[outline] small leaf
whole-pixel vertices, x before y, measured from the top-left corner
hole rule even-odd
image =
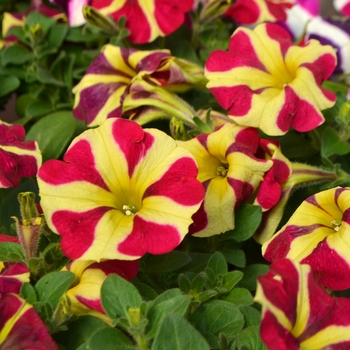
[[[140,307],[140,306],[143,301],[136,287],[129,282],[125,280],[121,277],[113,274],[108,276],[102,285],[101,290],[101,299],[102,305],[108,316],[113,319],[117,318],[119,316],[123,316],[128,317],[128,307],[136,308]]]
[[[0,245],[0,261],[5,262],[24,262],[25,260],[23,250],[21,245],[17,243],[13,242],[1,242]]]
[[[207,267],[213,270],[216,275],[222,275],[227,273],[227,263],[225,257],[219,252],[215,252],[211,257],[208,262]]]
[[[134,346],[131,340],[124,334],[116,328],[112,328],[108,327],[109,328],[102,328],[92,334],[86,342],[79,346],[76,350],[90,350],[94,349],[113,350],[137,350],[138,348]]]
[[[247,289],[243,288],[234,288],[234,289],[230,291],[231,292],[221,297],[221,300],[224,300],[232,303],[238,306],[243,305],[250,305],[254,303],[253,298],[251,294]]]
[[[264,343],[263,343],[259,334],[259,327],[255,326],[250,327],[246,328],[238,335],[237,340],[237,349],[239,350],[243,350],[247,349],[252,350],[262,350],[266,349]]]
[[[245,319],[245,325],[246,327],[251,326],[259,326],[260,324],[261,318],[261,314],[258,310],[253,307],[249,306],[240,306],[240,310],[243,315]]]
[[[210,346],[215,349],[219,349],[218,340],[219,333],[224,333],[229,340],[238,335],[244,327],[244,318],[237,306],[228,302],[220,300],[215,300],[201,305],[190,317],[190,321],[206,338],[210,342]]]
[[[330,128],[328,128],[324,131],[323,135],[321,153],[323,157],[328,157],[334,154],[340,155],[344,155],[350,152],[350,145],[348,142],[340,140],[338,135],[336,131]]]
[[[201,334],[193,327],[190,323],[180,316],[175,314],[167,315],[158,330],[151,348],[151,350],[162,350],[166,349],[177,350],[182,350],[186,349],[191,350],[193,349],[208,350],[210,349],[208,344]]]
[[[191,301],[191,297],[186,295],[181,294],[180,290],[177,290],[180,295],[173,296],[173,290],[168,290],[160,295],[155,299],[153,304],[147,314],[148,321],[149,321],[146,332],[147,336],[151,338],[155,335],[161,323],[165,317],[169,314],[176,314],[182,317],[186,312],[188,307]]]
[[[219,240],[230,240],[232,239],[238,242],[241,242],[247,240],[252,237],[259,226],[262,218],[262,210],[260,206],[248,204],[242,204],[236,212],[235,217],[235,227],[234,229],[223,234],[218,237]]]
[[[26,300],[29,304],[34,304],[37,300],[37,295],[35,289],[30,283],[26,282],[22,285],[20,292],[20,296]]]
[[[175,250],[169,253],[160,255],[153,255],[148,257],[146,265],[145,273],[158,273],[169,272],[174,271],[186,265],[191,262],[191,258],[186,254]]]
[[[242,279],[243,275],[244,274],[240,271],[233,271],[229,272],[223,276],[223,287],[224,287],[229,291],[231,291],[234,286]]]
[[[198,293],[202,291],[207,280],[207,276],[204,271],[195,276],[191,282],[191,289],[192,289],[194,293]]]
[[[183,293],[188,294],[190,292],[191,288],[191,282],[185,274],[180,274],[178,277],[178,283],[180,288]]]
[[[73,117],[72,112],[66,111],[59,111],[51,114],[41,119],[36,123],[32,127],[27,134],[26,140],[36,140],[38,143],[43,156],[43,161],[50,159],[57,159],[61,154],[71,140],[73,138],[77,123],[76,119]]]
[[[32,52],[25,48],[21,46],[15,44],[10,46],[5,49],[2,55],[2,64],[5,66],[9,64],[20,65],[24,64],[25,63],[34,59],[34,56]]]
[[[40,301],[49,303],[53,310],[56,308],[62,295],[63,295],[72,283],[74,279],[74,274],[68,271],[61,271],[57,272],[53,272],[48,274],[44,276],[36,283],[35,288],[37,292],[39,302]]]
[[[246,259],[244,251],[236,249],[223,249],[221,252],[229,263],[234,265],[238,267],[245,267],[246,263]]]
[[[1,77],[0,92],[0,97],[6,96],[8,94],[16,90],[20,85],[20,81],[17,77],[13,76],[3,76]]]
[[[268,272],[269,268],[268,265],[262,264],[252,264],[243,269],[242,270],[244,274],[243,278],[242,279],[238,284],[237,286],[240,287],[245,288],[251,291],[257,290],[256,289],[257,277],[258,277]]]

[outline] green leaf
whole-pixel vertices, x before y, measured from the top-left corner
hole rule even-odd
[[[5,66],[9,64],[20,65],[24,64],[25,63],[34,59],[34,56],[32,52],[25,48],[21,46],[15,44],[10,46],[5,49],[2,55],[2,64]]]
[[[246,328],[238,335],[237,340],[237,349],[240,350],[262,350],[266,349],[264,344],[263,343],[259,334],[259,327],[255,326],[250,327]]]
[[[38,68],[37,66],[36,76],[37,80],[43,84],[53,85],[55,86],[62,87],[66,86],[64,82],[57,79],[52,75],[50,71],[44,68],[39,66]]]
[[[95,349],[96,350],[100,349],[107,350],[137,350],[139,347],[134,346],[131,340],[124,334],[120,330],[113,328],[107,327],[109,328],[103,328],[93,333],[85,343],[79,346],[76,350],[91,350]]]
[[[137,282],[133,282],[134,285],[142,296],[143,300],[147,301],[154,300],[158,295],[153,288],[152,288],[146,284]]]
[[[238,267],[245,267],[246,263],[246,259],[244,251],[236,249],[230,249],[226,248],[222,250],[221,251],[227,261],[228,262]]]
[[[102,305],[108,316],[113,319],[117,318],[119,316],[123,316],[128,317],[128,307],[137,308],[141,306],[142,299],[136,287],[121,277],[113,274],[108,276],[102,285],[101,290],[101,299]]]
[[[249,326],[259,326],[260,324],[261,318],[261,314],[258,310],[253,307],[249,306],[240,306],[240,310],[243,315],[245,319],[245,323],[246,327]]]
[[[46,101],[37,101],[33,103],[29,104],[25,111],[25,116],[28,117],[38,117],[46,115],[53,111],[53,108],[50,102]]]
[[[179,289],[172,290],[171,289],[166,291],[155,299],[152,305],[147,314],[147,317],[149,322],[147,326],[146,333],[149,338],[154,337],[161,323],[166,316],[170,314],[176,314],[182,317],[186,312],[188,307],[191,301],[191,297],[187,295],[182,295]],[[177,295],[174,296],[175,290]]]
[[[47,38],[47,42],[49,46],[50,47],[59,48],[62,44],[68,32],[68,25],[64,24],[56,24],[51,27]]]
[[[336,131],[330,128],[327,128],[324,132],[323,134],[322,143],[321,153],[323,157],[328,157],[334,154],[340,155],[344,155],[350,152],[350,145],[348,142],[340,140],[338,135]]]
[[[223,275],[227,273],[228,272],[226,259],[225,258],[220,252],[215,252],[210,258],[208,262],[207,267],[213,270],[216,275]]]
[[[202,305],[190,316],[190,322],[206,337],[212,349],[219,349],[218,338],[220,333],[224,333],[229,340],[238,335],[243,328],[244,324],[244,318],[237,306],[228,302],[220,300],[215,300]]]
[[[238,306],[243,305],[250,305],[254,303],[253,298],[251,294],[247,289],[243,288],[234,288],[227,294],[221,297],[221,300],[224,300],[232,303]]]
[[[50,159],[57,159],[61,154],[73,137],[77,123],[76,119],[73,117],[72,112],[64,111],[59,111],[51,114],[41,119],[36,123],[32,127],[27,134],[26,140],[36,140],[38,143],[43,156],[43,161]]]
[[[13,242],[1,242],[0,245],[0,261],[5,262],[23,262],[26,260],[25,259],[22,247],[20,244]]]
[[[77,349],[81,345],[89,341],[89,340],[94,334],[102,329],[111,328],[106,323],[99,319],[95,317],[91,316],[80,316],[77,320],[69,323],[68,326],[68,330],[54,335],[58,343],[64,345],[66,349]]]
[[[181,273],[178,277],[178,284],[183,293],[188,294],[190,292],[191,288],[191,282],[188,277],[184,274]]]
[[[149,256],[146,262],[146,267],[144,273],[158,273],[171,272],[176,270],[186,265],[191,262],[191,258],[186,254],[179,251],[174,250],[169,253],[160,255],[155,255]]]
[[[44,276],[36,283],[35,288],[37,292],[39,302],[40,301],[49,303],[53,310],[56,308],[62,295],[63,295],[72,283],[74,279],[74,273],[67,271],[61,271],[57,272],[53,272],[48,274]]]
[[[229,272],[223,276],[223,287],[227,289],[229,291],[231,291],[238,282],[242,279],[243,275],[244,274],[240,271],[233,271]]]
[[[237,286],[240,287],[245,288],[251,291],[257,290],[256,289],[257,277],[262,275],[268,272],[269,268],[268,265],[262,264],[253,264],[246,267],[246,268],[242,270],[244,274],[243,278],[242,279],[238,284]]]
[[[45,35],[51,27],[56,23],[56,20],[50,17],[48,17],[41,13],[40,12],[32,11],[31,13],[30,11],[26,19],[25,28],[28,29],[33,26],[39,24],[42,31],[43,31]]]
[[[223,234],[217,237],[220,240],[230,240],[232,239],[238,242],[245,241],[252,237],[255,232],[259,226],[262,218],[262,210],[260,206],[248,204],[242,204],[236,212],[235,217],[235,227],[234,229]]]
[[[198,293],[202,291],[204,287],[207,280],[207,276],[205,272],[201,272],[194,277],[191,282],[191,289],[194,293]]]
[[[37,295],[35,289],[30,283],[26,282],[22,285],[20,292],[20,296],[23,298],[29,302],[27,303],[34,304],[37,300]]]
[[[0,93],[0,97],[6,96],[8,94],[16,90],[20,85],[20,81],[17,77],[13,76],[3,76],[2,78],[1,76]]]
[[[183,318],[175,314],[167,315],[159,328],[154,340],[152,345],[151,350],[162,350],[166,349],[177,350],[182,350],[186,349],[191,350],[208,350],[210,349],[208,344],[201,334],[187,321]]]

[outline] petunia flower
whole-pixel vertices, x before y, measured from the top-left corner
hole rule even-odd
[[[35,141],[24,141],[25,135],[25,130],[23,126],[19,125],[11,125],[0,120],[0,188],[4,188],[15,187],[19,185],[20,179],[22,177],[31,177],[36,175],[37,171],[41,164],[42,157],[37,144]]]
[[[282,218],[286,204],[293,190],[300,187],[310,184],[320,183],[338,179],[335,174],[316,167],[305,164],[290,162],[285,158],[276,145],[270,143],[266,155],[272,157],[274,165],[265,176],[264,180],[258,191],[254,204],[261,205],[263,210],[262,221],[254,235],[254,238],[258,243],[263,244],[273,236]],[[269,203],[268,207],[265,203]]]
[[[112,117],[120,117],[124,111],[123,108],[123,102],[127,95],[129,90],[137,89],[137,87],[132,88],[133,82],[143,84],[146,80],[148,83],[148,89],[154,88],[158,86],[169,92],[183,92],[192,87],[204,87],[206,80],[204,77],[202,68],[188,61],[171,56],[170,51],[166,50],[143,51],[122,48],[111,45],[107,45],[103,47],[102,52],[92,63],[83,78],[73,90],[75,97],[75,101],[73,111],[75,117],[80,120],[84,120],[88,126],[94,126],[99,125],[106,119]],[[141,102],[134,101],[133,108],[142,106]]]
[[[31,305],[17,295],[10,293],[0,298],[0,347],[3,349],[16,349],[20,350],[24,349],[39,350],[58,350],[58,347],[52,339],[44,323]]]
[[[69,25],[73,27],[78,26],[79,26],[85,23],[86,21],[83,15],[83,6],[85,5],[89,5],[91,2],[91,0],[48,0],[52,3],[60,7],[63,11],[63,12],[67,14],[68,20]]]
[[[294,0],[237,0],[232,4],[226,12],[225,15],[230,17],[240,24],[258,24],[264,22],[274,22],[278,20],[286,20],[286,10],[293,6],[295,2]]]
[[[209,81],[207,86],[222,107],[228,111],[228,116],[241,125],[250,126],[259,128],[268,135],[284,135],[291,127],[301,132],[310,131],[325,122],[321,110],[332,107],[335,102],[335,94],[324,89],[321,85],[332,73],[336,65],[336,56],[334,50],[329,46],[321,46],[317,40],[311,40],[301,47],[293,45],[289,35],[282,27],[272,23],[258,25],[254,30],[239,27],[231,37],[228,52],[218,50],[211,54],[206,63],[205,74]]]
[[[350,17],[350,0],[333,0],[333,4],[335,9],[337,10],[345,16],[346,16]]]
[[[350,74],[350,19],[329,19],[320,17],[316,17],[309,22],[306,28],[305,38],[306,40],[315,39],[324,45],[331,45],[335,49],[337,56],[337,64],[334,73]]]
[[[192,221],[191,217],[198,209],[204,197],[203,186],[196,179],[198,168],[190,153],[182,147],[178,147],[171,137],[156,129],[142,129],[137,123],[119,118],[114,118],[106,121],[98,128],[86,131],[77,137],[72,143],[64,157],[64,161],[50,160],[40,168],[38,178],[42,207],[49,227],[62,236],[61,246],[64,253],[71,259],[100,261],[106,259],[135,260],[148,252],[152,254],[161,254],[172,251],[184,238]]]
[[[268,350],[293,350],[306,349],[310,350],[323,349],[348,349],[350,345],[350,299],[341,297],[332,297],[320,284],[309,265],[301,265],[296,262],[287,259],[283,259],[273,263],[270,267],[270,272],[258,278],[258,285],[255,300],[262,305],[262,320],[260,330],[261,337]]]
[[[159,36],[163,37],[169,35],[182,25],[185,18],[184,14],[190,10],[194,0],[169,0],[165,1],[161,0],[92,0],[91,6],[95,8],[105,15],[111,15],[116,22],[124,15],[126,18],[126,28],[131,31],[128,38],[131,42],[136,44],[152,42]]]
[[[243,127],[232,124],[225,124],[210,134],[202,134],[189,141],[178,143],[183,147],[189,150],[195,158],[199,168],[198,180],[202,182],[206,190],[205,198],[199,210],[193,217],[194,222],[190,227],[190,233],[196,236],[205,237],[223,233],[235,227],[234,214],[236,207],[251,196],[263,179],[264,174],[270,169],[273,164],[271,160],[257,158],[254,154],[257,150],[259,145],[259,135],[256,129]]]
[[[108,275],[112,273],[116,274],[128,280],[132,279],[137,275],[139,264],[139,260],[130,261],[112,260],[109,260],[98,263],[94,263],[90,261],[74,261],[68,264],[64,270],[67,270],[74,273],[75,277],[72,286],[66,291],[66,296],[69,300],[70,307],[70,311],[74,314],[79,316],[84,315],[91,315],[101,319],[107,323],[111,323],[110,319],[106,314],[102,306],[100,298],[100,292],[102,284]]]
[[[309,264],[320,279],[320,282],[330,289],[337,290],[341,290],[350,288],[350,242],[349,238],[350,234],[350,221],[349,217],[350,197],[350,188],[342,188],[338,187],[318,193],[309,197],[301,204],[283,227],[268,241],[262,247],[263,255],[267,260],[273,262],[284,258],[288,258],[303,264]]]
[[[30,274],[27,266],[21,263],[4,263],[4,269],[0,273],[0,299],[4,295],[8,293],[12,293],[19,294],[22,286],[24,282],[30,282]]]

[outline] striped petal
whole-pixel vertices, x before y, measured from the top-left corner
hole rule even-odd
[[[334,8],[340,12],[345,16],[346,16],[350,17],[350,1],[348,0],[333,0],[333,2]]]
[[[334,50],[329,46],[322,46],[315,40],[310,40],[304,47],[293,46],[289,34],[281,27],[275,24],[269,23],[259,25],[253,30],[245,28],[238,28],[230,39],[229,52],[215,51],[209,57],[206,63],[205,74],[209,81],[207,86],[222,107],[228,111],[228,116],[241,125],[250,126],[259,128],[268,135],[284,135],[291,127],[301,132],[310,131],[325,121],[320,111],[334,105],[336,95],[322,88],[322,82],[331,75],[336,65],[336,56]],[[240,54],[245,51],[245,55]]]
[[[170,92],[183,92],[192,87],[204,87],[206,83],[202,68],[188,61],[172,57],[169,50],[140,51],[133,49],[127,49],[114,46],[109,44],[103,47],[102,52],[92,63],[83,78],[73,90],[75,97],[75,101],[73,111],[74,115],[77,119],[85,121],[88,126],[95,126],[99,125],[108,118],[113,117],[121,117],[122,113],[130,110],[130,107],[123,108],[123,101],[128,98],[130,91],[130,85],[135,81],[141,81],[146,80],[156,87],[159,86]],[[141,99],[137,104],[138,108],[143,106]]]
[[[194,222],[190,227],[190,233],[196,236],[205,237],[220,234],[234,228],[234,211],[240,204],[251,196],[263,179],[264,174],[272,167],[272,160],[256,158],[254,154],[258,148],[259,136],[256,129],[242,127],[228,123],[210,134],[202,134],[189,141],[183,142],[179,144],[189,150],[195,158],[199,168],[198,180],[202,182],[206,190],[205,198],[200,209],[193,217]]]
[[[160,36],[163,37],[175,31],[184,21],[184,14],[190,10],[194,0],[170,0],[166,1],[160,0],[92,0],[92,7],[97,8],[103,15],[111,15],[117,23],[122,16],[126,16],[126,27],[130,32],[128,39],[133,43],[138,44],[151,42]]]
[[[319,277],[321,282],[327,287],[334,290],[342,290],[350,287],[350,241],[349,237],[350,227],[349,211],[350,203],[350,188],[336,188],[324,191],[310,197],[304,201],[291,217],[287,223],[279,232],[263,245],[263,255],[269,261],[275,261],[284,258],[288,258],[303,263],[309,264],[315,271]]]
[[[270,272],[258,278],[258,285],[255,300],[262,305],[262,320],[260,332],[262,339],[269,349],[291,350],[306,349],[347,349],[350,344],[350,302],[349,298],[332,297],[319,283],[315,274],[309,265],[302,265],[288,259],[283,259],[273,263],[270,267]]]
[[[58,346],[53,341],[45,325],[31,305],[17,295],[10,293],[0,298],[0,347],[3,349],[11,349],[54,350],[58,350]]]
[[[30,282],[29,278],[30,274],[27,266],[21,263],[9,264],[11,263],[5,263],[4,265],[5,269],[1,271],[0,278],[0,299],[2,294],[10,293],[14,293],[19,294],[22,286],[24,282]]]
[[[74,273],[75,279],[72,284],[72,288],[68,289],[66,295],[70,302],[69,304],[71,307],[70,311],[74,314],[79,316],[86,315],[91,315],[97,317],[110,324],[111,322],[110,318],[106,315],[104,310],[103,310],[100,298],[100,291],[102,284],[109,274],[114,273],[128,280],[133,278],[137,275],[139,264],[138,260],[132,261],[108,260],[103,262],[97,263],[90,261],[74,261],[67,265],[66,269],[63,269]]]
[[[37,171],[41,164],[41,155],[37,143],[34,141],[24,141],[25,135],[24,127],[20,125],[10,125],[0,120],[0,188],[18,187],[21,177],[31,177],[36,175]]]
[[[273,22],[286,19],[286,10],[294,4],[293,0],[238,0],[227,10],[226,15],[229,16],[239,23],[242,24],[256,24],[264,22]]]
[[[182,147],[178,147],[173,139],[161,131],[154,129],[143,129],[136,123],[123,119],[108,119],[98,128],[86,131],[75,139],[66,154],[63,161],[52,160],[45,163],[39,171],[39,184],[42,208],[49,226],[62,237],[61,243],[63,252],[71,259],[75,259],[99,261],[105,259],[134,260],[149,252],[153,254],[162,254],[173,250],[184,238],[192,221],[191,216],[197,211],[204,196],[203,187],[196,178],[198,171],[196,163],[189,152]]]

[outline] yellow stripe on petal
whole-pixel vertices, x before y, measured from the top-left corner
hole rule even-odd
[[[107,15],[111,14],[119,10],[126,4],[128,0],[113,0],[110,4],[109,6],[104,7],[98,10],[102,13],[102,14]]]
[[[26,301],[16,295],[17,299],[21,300],[22,305],[18,308],[18,310],[11,318],[7,320],[3,327],[0,331],[0,345],[5,341],[15,324],[26,311],[32,308],[31,304],[26,303]]]
[[[127,64],[123,57],[121,48],[113,45],[107,44],[102,48],[102,52],[104,56],[105,56],[111,66],[112,66],[117,70],[123,73],[132,77],[135,75],[134,66],[130,67],[128,63],[129,63],[129,59]]]
[[[155,1],[153,0],[139,0],[138,3],[146,17],[150,27],[151,33],[148,42],[150,42],[157,38],[159,36],[165,36],[165,34],[160,28],[156,20],[155,15]]]
[[[329,346],[333,345],[332,348],[336,348],[336,344],[343,342],[350,341],[350,332],[349,327],[343,326],[330,326],[318,332],[313,336],[310,337],[304,341],[300,343],[300,348],[306,350],[314,350],[325,349]]]
[[[295,338],[299,337],[303,333],[307,326],[310,314],[310,309],[309,288],[308,284],[309,280],[309,274],[311,273],[311,269],[309,265],[304,265],[294,264],[295,268],[298,269],[299,277],[299,286],[297,296],[296,314],[296,318],[294,326],[291,332]]]

